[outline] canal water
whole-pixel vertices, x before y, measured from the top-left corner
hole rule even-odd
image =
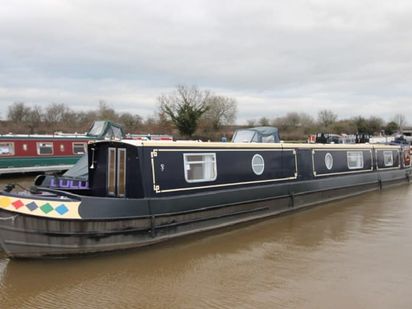
[[[392,308],[412,308],[412,186],[402,186],[322,205],[308,210],[237,227],[196,235],[138,250],[87,257],[55,260],[11,260],[0,256],[0,308]],[[18,179],[29,186],[31,178]],[[2,179],[1,183],[16,179]]]

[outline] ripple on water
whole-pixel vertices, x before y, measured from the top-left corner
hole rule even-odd
[[[234,308],[410,308],[412,303],[409,295],[412,288],[412,274],[409,270],[412,259],[412,246],[410,240],[412,236],[412,186],[387,190],[327,204],[310,210],[215,232],[206,233],[135,251],[108,255],[55,261],[16,261],[0,260],[0,308]]]

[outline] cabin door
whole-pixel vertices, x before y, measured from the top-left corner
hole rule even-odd
[[[108,147],[108,157],[107,180],[107,194],[110,196],[125,197],[126,191],[126,148],[120,148]]]

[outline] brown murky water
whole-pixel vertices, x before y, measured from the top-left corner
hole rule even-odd
[[[71,259],[36,261],[18,261],[0,258],[0,308],[412,308],[412,186],[402,186],[320,206],[309,210],[238,227],[189,237],[134,251]]]

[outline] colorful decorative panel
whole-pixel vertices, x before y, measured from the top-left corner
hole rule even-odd
[[[36,199],[24,198],[12,197],[0,195],[0,207],[10,211],[44,217],[67,219],[77,219],[81,218],[78,211],[79,206],[81,202],[75,202],[67,200],[56,201],[52,200]]]

